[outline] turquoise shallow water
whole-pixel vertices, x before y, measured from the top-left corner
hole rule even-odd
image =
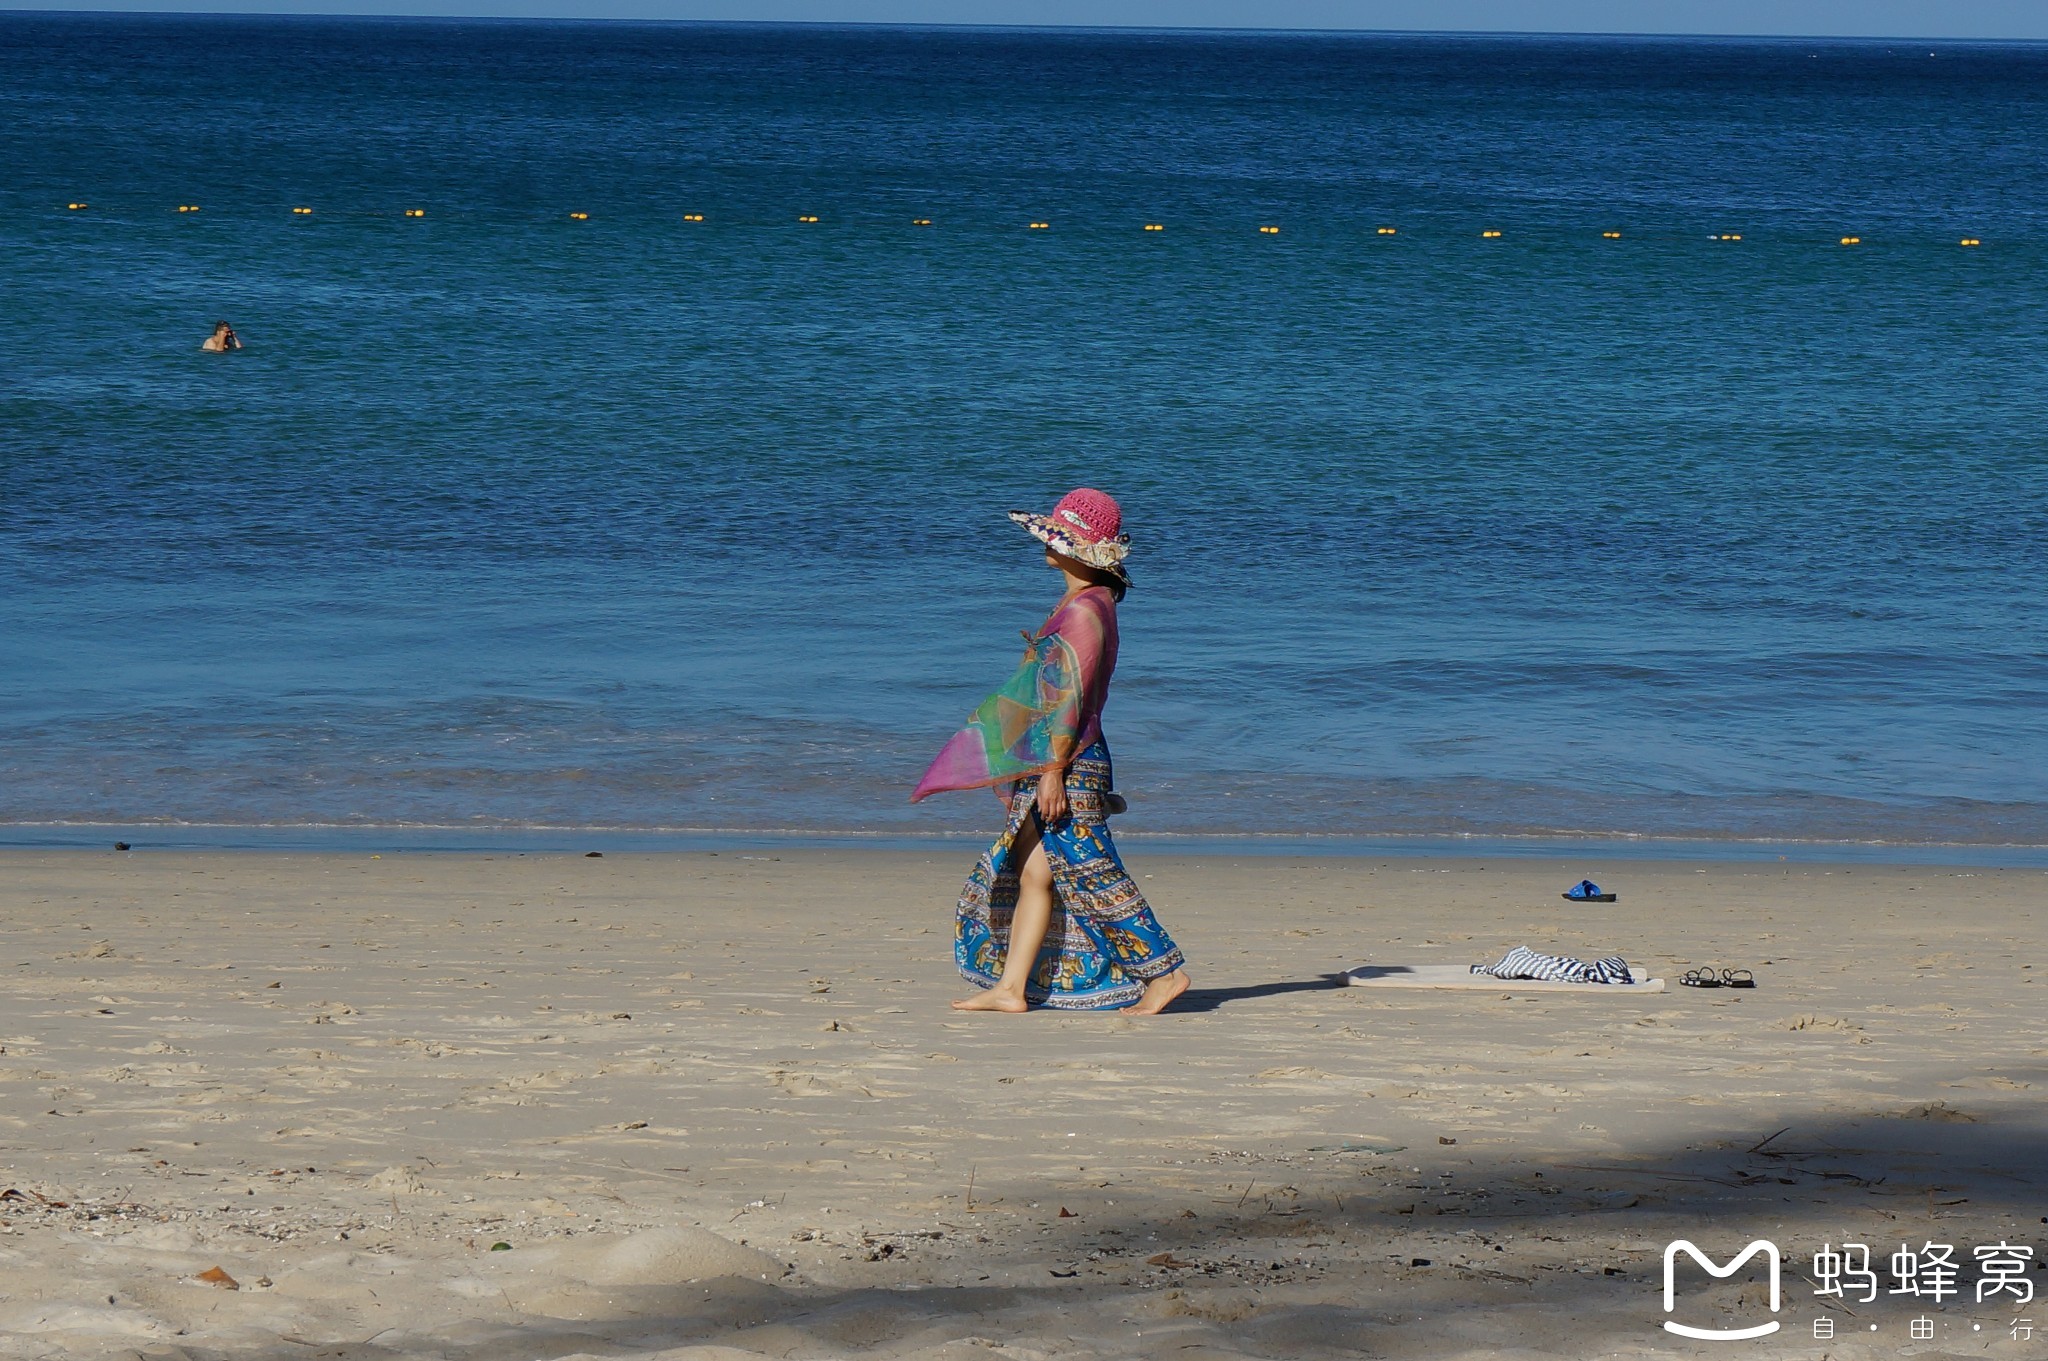
[[[1090,481],[1122,498],[1138,547],[1110,731],[1137,832],[1552,833],[2048,844],[2048,663],[2038,592],[2047,560],[2048,48],[2004,46],[1104,34],[0,15],[0,285],[11,304],[0,361],[0,820],[931,831],[987,822],[982,799],[903,804],[923,760],[1007,668],[1056,587],[1002,513]],[[233,319],[250,348],[225,359],[195,349],[216,315]]]

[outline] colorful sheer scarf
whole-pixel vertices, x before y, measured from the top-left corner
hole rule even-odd
[[[1116,657],[1117,639],[1114,600],[1107,588],[1088,588],[1053,612],[1030,641],[1018,671],[974,712],[966,726],[948,741],[912,793],[912,803],[940,791],[972,789],[1002,784],[1067,766],[1076,754],[1099,734],[1099,715]]]

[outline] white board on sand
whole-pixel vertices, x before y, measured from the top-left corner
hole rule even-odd
[[[1665,992],[1665,981],[1656,977],[1629,984],[1576,983],[1552,980],[1506,979],[1472,972],[1469,965],[1445,964],[1396,965],[1366,964],[1346,970],[1346,980],[1349,986],[1384,988],[1534,991],[1558,991],[1593,994],[1629,994]]]

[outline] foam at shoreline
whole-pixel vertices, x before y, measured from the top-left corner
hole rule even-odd
[[[0,824],[0,850],[102,849],[118,841],[137,851],[403,851],[421,853],[679,852],[717,850],[912,850],[980,847],[987,837],[955,830],[924,833],[725,828],[505,827],[446,827],[368,824],[134,824],[106,823]],[[1165,854],[1345,857],[1610,858],[1625,860],[1673,859],[1734,862],[1866,863],[2048,868],[2048,846],[1925,842],[1755,841],[1530,833],[1525,835],[1355,836],[1310,833],[1216,834],[1117,830],[1118,841]]]

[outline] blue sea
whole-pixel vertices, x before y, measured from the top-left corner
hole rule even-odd
[[[926,759],[1009,668],[1060,586],[1004,514],[1092,484],[1120,498],[1135,545],[1109,729],[1134,831],[1209,836],[1630,838],[2048,845],[2048,46],[1934,43],[937,29],[7,14],[0,24],[0,842],[150,823],[228,842],[252,829],[683,829],[907,835],[988,827],[986,795],[906,803]],[[247,343],[225,358],[197,348],[220,317]]]

